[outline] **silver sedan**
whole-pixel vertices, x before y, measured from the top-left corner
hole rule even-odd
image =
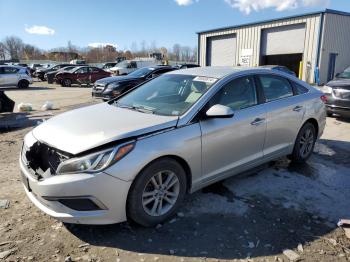
[[[124,221],[128,218],[144,226],[153,226],[173,216],[187,193],[191,193],[208,185],[282,156],[288,156],[292,161],[300,163],[306,161],[312,153],[315,142],[324,130],[326,116],[324,95],[314,88],[292,76],[281,72],[255,68],[203,67],[170,72],[144,84],[111,101],[67,112],[45,122],[26,135],[20,158],[20,163],[25,191],[35,205],[49,215],[68,223],[97,224],[110,224]]]

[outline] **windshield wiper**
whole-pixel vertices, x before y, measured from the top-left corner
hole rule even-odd
[[[154,112],[153,110],[142,106],[134,106],[128,105],[117,103],[116,102],[116,106],[120,107],[121,108],[125,108],[133,110],[144,113],[148,113],[153,114]]]

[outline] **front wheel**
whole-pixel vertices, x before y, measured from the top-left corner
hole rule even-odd
[[[306,123],[301,129],[298,134],[294,147],[292,155],[290,157],[293,162],[300,163],[304,163],[311,155],[313,151],[314,147],[317,137],[316,131],[314,125],[310,123]]]
[[[64,79],[62,81],[62,86],[65,87],[70,87],[72,83],[72,81],[68,78]]]
[[[127,206],[127,213],[129,218],[139,224],[147,227],[154,226],[168,219],[175,214],[176,211],[183,200],[186,192],[186,175],[184,170],[178,162],[170,158],[164,158],[154,162],[144,169],[136,178],[129,192]]]

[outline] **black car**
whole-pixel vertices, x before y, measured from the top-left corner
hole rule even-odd
[[[322,88],[325,93],[327,98],[326,104],[327,110],[327,115],[331,117],[334,113],[343,117],[350,117],[350,71],[345,71],[341,73],[336,75],[336,78],[329,82]]]
[[[54,81],[56,74],[62,71],[68,71],[80,65],[71,65],[64,67],[60,68],[60,69],[45,73],[44,78],[45,79],[47,80],[48,84],[50,84],[54,83]]]
[[[197,64],[178,64],[174,66],[174,68],[179,69],[184,69],[198,67],[200,66]]]
[[[156,66],[154,67],[149,67],[141,68],[127,75],[123,76],[119,76],[109,77],[96,81],[92,90],[92,96],[98,98],[105,100],[109,100],[120,95],[125,92],[138,85],[146,81],[156,77],[170,71],[177,70],[173,67],[169,66]]]
[[[49,68],[40,68],[35,71],[34,76],[38,78],[43,81],[45,81],[45,74],[49,72],[55,71],[67,66],[71,66],[71,64],[59,64],[54,66],[53,66]]]

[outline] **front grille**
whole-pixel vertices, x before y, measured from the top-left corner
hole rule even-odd
[[[28,149],[24,144],[22,151],[22,160],[24,163],[38,179],[44,177],[44,174],[49,175],[55,175],[58,167],[60,163],[69,158],[57,150],[42,143],[36,142]]]
[[[105,85],[103,84],[94,83],[96,84],[94,85],[93,89],[98,92],[102,92],[105,88]]]
[[[350,90],[342,89],[334,89],[333,92],[334,96],[337,98],[346,100],[350,100]]]

